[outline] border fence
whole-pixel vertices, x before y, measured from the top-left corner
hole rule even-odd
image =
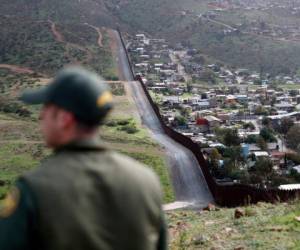
[[[123,47],[125,51],[130,68],[133,77],[142,87],[150,104],[152,107],[164,131],[168,136],[178,143],[187,148],[193,153],[197,160],[216,203],[221,206],[231,207],[255,203],[262,201],[267,202],[279,202],[291,200],[300,197],[300,190],[291,190],[291,191],[275,189],[268,189],[256,188],[250,185],[236,184],[218,184],[211,174],[198,144],[194,143],[191,139],[177,132],[166,125],[160,113],[159,108],[154,102],[140,76],[135,76],[131,62],[122,36],[120,30],[118,30]]]

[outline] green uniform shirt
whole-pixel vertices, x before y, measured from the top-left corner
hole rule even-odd
[[[164,223],[162,208],[162,197],[159,182],[155,175],[148,169],[130,158],[105,149],[95,140],[89,140],[70,144],[56,151],[54,155],[44,162],[40,168],[23,176],[17,183],[19,195],[16,208],[10,207],[11,213],[0,220],[0,249],[45,249],[58,250],[62,249],[83,250],[113,249],[132,250],[139,249],[143,250],[166,249],[166,231]]]

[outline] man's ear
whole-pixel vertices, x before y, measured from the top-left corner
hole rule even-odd
[[[70,112],[64,110],[60,110],[58,114],[58,119],[60,128],[64,129],[68,129],[74,126],[75,126],[76,122],[75,115]]]

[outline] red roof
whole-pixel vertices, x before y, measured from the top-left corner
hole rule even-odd
[[[270,153],[272,154],[271,155],[276,158],[282,158],[286,155],[285,154],[284,152],[274,151]]]
[[[209,125],[208,121],[206,119],[202,118],[198,118],[196,121],[196,124],[199,125]]]

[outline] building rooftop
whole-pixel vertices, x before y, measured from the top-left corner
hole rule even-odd
[[[288,184],[286,185],[280,185],[278,188],[281,190],[299,190],[300,188],[300,184]]]
[[[289,113],[281,115],[268,116],[268,118],[272,119],[273,120],[286,118],[296,115],[300,114],[300,112],[292,112],[290,113]]]
[[[268,152],[264,151],[256,151],[258,152],[254,152],[255,157],[268,157],[269,156]]]

